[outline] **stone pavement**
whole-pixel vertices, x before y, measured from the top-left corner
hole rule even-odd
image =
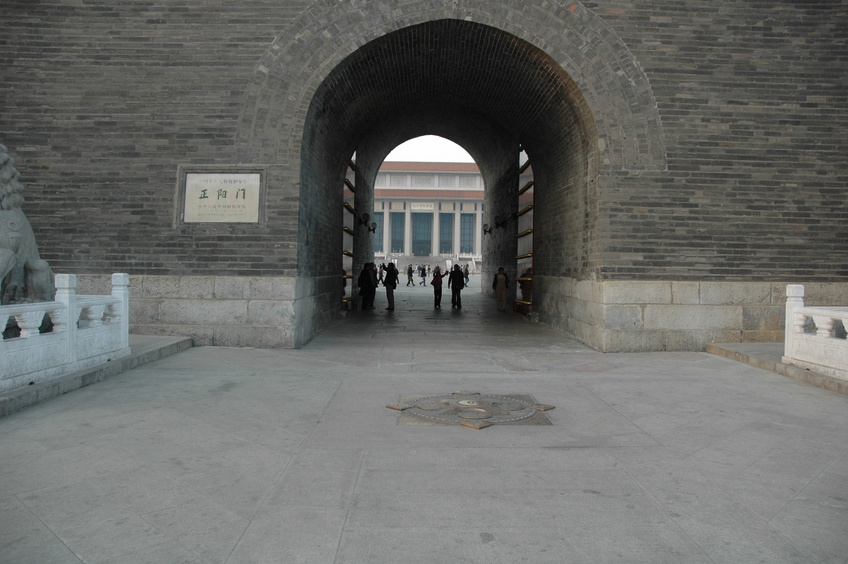
[[[493,301],[478,294],[475,279],[461,310],[431,309],[431,288],[399,288],[397,310],[357,311],[298,351],[200,347],[182,351],[0,419],[0,562],[7,563],[460,563],[762,563],[848,562],[848,398],[759,368],[702,352],[607,354],[595,352],[545,327],[496,310]],[[401,425],[401,413],[386,408],[408,394],[447,394],[461,390],[497,395],[523,394],[556,408],[546,413],[552,425],[496,425],[479,431],[455,425]],[[386,306],[382,291],[376,305]]]

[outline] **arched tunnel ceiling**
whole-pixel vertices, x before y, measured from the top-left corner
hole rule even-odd
[[[441,134],[459,142],[476,158],[473,138],[460,139],[449,133],[458,116],[466,123],[480,123],[480,130],[500,128],[527,147],[557,146],[576,133],[581,123],[580,117],[586,110],[575,84],[550,57],[526,42],[495,28],[459,20],[439,20],[402,29],[371,42],[352,54],[333,70],[316,93],[308,121],[329,119],[335,135],[341,135],[350,151],[354,151],[360,141],[386,129],[386,124],[392,124],[395,133],[409,131],[409,136],[381,135],[382,145],[375,150],[386,154],[398,143],[415,136],[427,133]]]
[[[487,158],[486,144],[481,140],[508,137],[513,137],[496,122],[484,115],[467,109],[432,107],[415,107],[403,113],[384,118],[376,128],[372,128],[365,144],[375,156],[383,158],[398,145],[410,139],[425,135],[437,135],[454,141],[467,150],[478,164]],[[519,142],[516,138],[514,146]]]
[[[500,161],[510,157],[503,154],[505,144],[511,148],[510,156],[516,159],[517,153],[518,139],[505,130],[498,124],[484,115],[469,110],[447,109],[432,107],[419,107],[408,111],[402,115],[397,114],[382,120],[379,126],[370,130],[369,135],[357,145],[357,164],[364,170],[370,170],[374,175],[390,151],[407,140],[424,135],[437,135],[451,140],[465,148],[479,166],[483,174],[495,173],[510,163]]]

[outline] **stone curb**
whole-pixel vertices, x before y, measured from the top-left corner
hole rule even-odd
[[[139,346],[133,346],[131,337],[131,352],[128,356],[75,372],[53,380],[16,389],[0,396],[0,417],[12,414],[25,408],[62,395],[72,391],[104,380],[110,377],[193,347],[192,339],[182,337],[164,338]]]
[[[733,349],[731,344],[707,344],[706,352],[771,371],[776,373],[799,381],[808,384],[844,395],[848,395],[848,381],[843,380],[794,366],[757,357]]]

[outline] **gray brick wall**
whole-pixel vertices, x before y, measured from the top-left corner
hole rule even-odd
[[[50,0],[7,0],[0,24],[0,141],[9,147],[27,186],[25,210],[37,234],[42,254],[58,272],[97,273],[120,271],[149,276],[301,276],[294,313],[317,321],[302,333],[332,321],[339,286],[332,281],[340,265],[340,183],[349,157],[358,149],[375,161],[406,135],[442,132],[459,139],[479,161],[490,187],[505,186],[501,148],[521,142],[532,158],[536,177],[537,273],[558,287],[566,280],[667,280],[848,282],[845,134],[848,118],[848,19],[842,1],[780,2],[665,0],[555,3],[523,0],[393,0],[314,2],[182,0],[137,2]],[[178,165],[242,164],[268,167],[265,215],[260,225],[174,225]],[[492,263],[508,255],[507,242],[490,239],[486,253]],[[507,206],[510,195],[493,187],[486,203],[494,210]]]
[[[845,156],[846,97],[848,93],[848,56],[845,8],[841,2],[790,3],[726,2],[719,3],[593,2],[586,6],[598,10],[634,53],[650,79],[662,121],[668,155],[668,172],[604,178],[602,182],[616,184],[617,190],[603,193],[603,210],[611,222],[602,276],[615,279],[643,278],[653,270],[670,279],[750,280],[755,279],[846,280],[846,217],[848,209],[841,200],[848,177]]]
[[[411,70],[427,48],[441,52],[457,68],[443,71],[438,84],[456,103],[473,109],[483,104],[505,125],[522,119],[569,128],[592,112],[598,134],[581,139],[584,155],[600,140],[597,183],[585,188],[571,180],[573,149],[555,128],[537,130],[535,158],[550,163],[552,188],[538,196],[551,207],[550,224],[567,224],[563,230],[541,228],[556,256],[547,257],[549,273],[617,279],[646,278],[772,279],[789,275],[823,280],[845,279],[846,229],[844,135],[846,120],[846,16],[841,2],[603,2],[565,3],[558,8],[517,2],[436,3],[417,18],[470,13],[474,20],[534,41],[570,71],[588,107],[575,109],[575,116],[551,115],[538,86],[517,57],[531,54],[518,39],[503,42],[483,26],[452,38],[425,27],[399,37],[344,68],[324,93],[349,95],[344,110],[306,133],[333,147],[312,146],[303,173],[333,183],[338,171],[323,170],[346,159],[367,127],[390,115],[361,115],[375,107],[376,85],[408,89]],[[322,241],[322,230],[337,223],[335,210],[325,215],[299,198],[300,137],[290,135],[304,119],[291,112],[309,104],[303,97],[359,43],[379,37],[378,25],[401,27],[385,15],[383,2],[314,4],[307,2],[118,2],[7,1],[0,27],[3,110],[0,127],[27,185],[27,213],[39,234],[43,253],[58,270],[102,272],[281,274],[298,268],[294,211],[306,212],[317,237],[303,251],[317,259],[299,267],[326,273],[336,266],[330,249],[337,237]],[[177,163],[271,163],[266,226],[172,227]],[[646,79],[618,92],[598,88],[606,75]],[[256,91],[259,75],[273,76],[281,97]],[[659,121],[652,124],[639,104],[654,98]],[[553,28],[550,13],[562,18],[569,27]],[[536,99],[516,106],[515,92]],[[271,127],[272,144],[255,129]],[[388,78],[373,81],[374,68]],[[275,102],[295,97],[286,108]],[[251,106],[254,95],[266,100]]]
[[[307,2],[239,2],[121,2],[6,1],[0,29],[0,61],[4,78],[0,87],[0,133],[16,158],[27,189],[25,211],[37,230],[42,251],[57,271],[165,274],[174,273],[263,275],[295,269],[294,221],[287,214],[297,209],[297,199],[279,169],[270,170],[267,228],[239,225],[172,228],[178,164],[235,163],[233,141],[245,88],[257,61],[277,33],[301,13]]]

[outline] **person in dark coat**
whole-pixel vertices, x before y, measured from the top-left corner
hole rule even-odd
[[[464,287],[464,274],[459,265],[455,264],[448,278],[448,286],[451,290],[451,300],[452,308],[461,309],[461,291]]]
[[[393,293],[398,283],[398,271],[393,262],[390,262],[386,267],[386,273],[384,279],[383,284],[386,289],[386,292],[388,304],[387,310],[394,310],[395,306]]]
[[[362,298],[362,309],[374,309],[374,303],[377,285],[377,276],[374,263],[366,263],[358,278],[359,293]]]
[[[497,307],[498,311],[506,311],[506,307],[509,284],[509,279],[503,267],[500,267],[493,280],[492,287],[495,292]]]
[[[439,265],[432,272],[432,276],[430,284],[434,287],[434,309],[440,309],[440,304],[442,296],[442,286],[443,278],[448,275],[448,272],[441,273]]]

